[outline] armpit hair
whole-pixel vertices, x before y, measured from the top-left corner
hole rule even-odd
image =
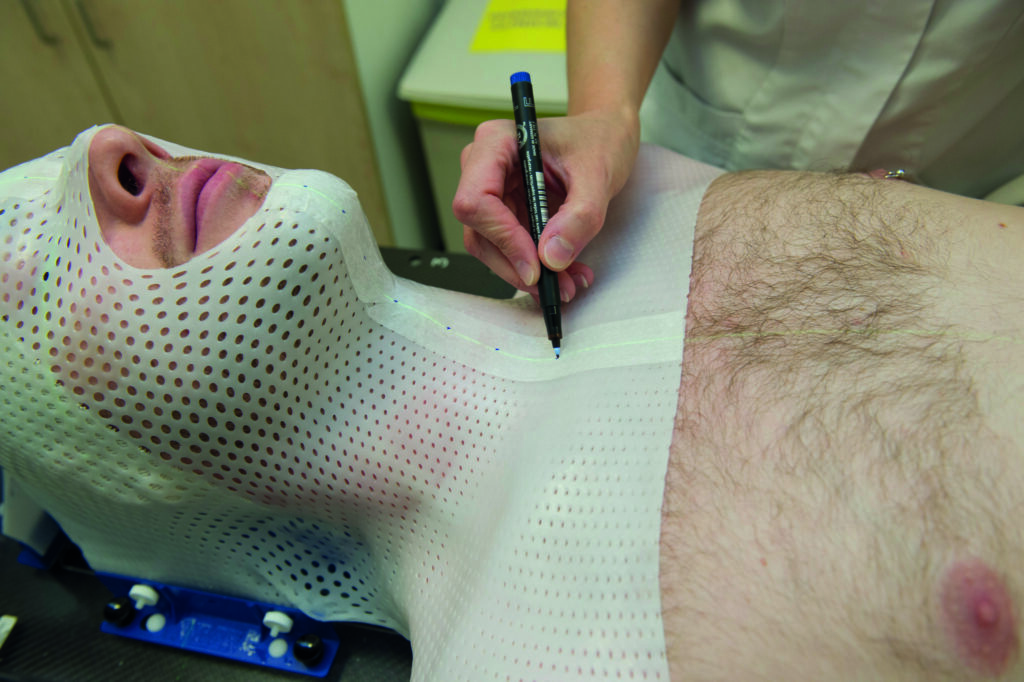
[[[795,412],[788,434],[822,451],[851,428],[882,437],[913,431],[931,438],[977,416],[977,405],[969,377],[964,374],[960,350],[963,343],[937,313],[944,285],[945,248],[934,229],[924,229],[928,208],[889,201],[880,181],[841,175],[751,173],[726,176],[711,191],[730,193],[729,184],[741,181],[746,200],[714,202],[720,207],[702,216],[706,221],[695,242],[687,344],[715,343],[720,352],[718,386],[754,383],[766,393],[803,407]]]

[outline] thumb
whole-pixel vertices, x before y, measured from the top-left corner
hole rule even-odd
[[[570,265],[602,228],[607,210],[608,199],[602,196],[592,197],[573,196],[572,191],[556,213],[549,221],[538,245],[538,255],[547,267],[555,271],[561,271]]]

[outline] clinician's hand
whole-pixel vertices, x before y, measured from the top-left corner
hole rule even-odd
[[[639,125],[632,111],[540,119],[538,123],[550,218],[537,247],[531,239],[514,126],[511,120],[487,121],[478,127],[473,141],[461,154],[462,175],[453,202],[453,214],[463,223],[465,247],[503,279],[519,289],[534,292],[539,273],[538,253],[548,267],[557,272],[563,301],[572,300],[579,287],[587,288],[595,281],[592,269],[575,260],[602,228],[610,199],[623,187],[635,161],[638,147]]]

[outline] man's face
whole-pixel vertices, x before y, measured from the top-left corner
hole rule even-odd
[[[370,323],[355,289],[360,285],[375,302],[391,284],[354,191],[339,178],[321,171],[252,164],[264,172],[207,158],[206,154],[170,142],[154,145],[123,128],[104,127],[87,129],[66,147],[0,173],[0,360],[6,392],[0,389],[0,424],[20,426],[0,434],[0,458],[13,451],[29,466],[63,450],[54,443],[71,443],[77,455],[128,482],[114,487],[130,496],[163,475],[151,466],[154,457],[235,487],[244,479],[233,470],[268,457],[266,439],[287,420],[279,455],[307,447],[298,440],[320,403],[342,387],[327,388],[327,376],[346,379],[340,347],[359,343],[359,330]],[[142,469],[124,470],[126,459],[115,453],[144,462]],[[262,486],[261,494],[278,494]]]
[[[205,157],[172,157],[161,147],[123,127],[108,127],[97,133],[89,146],[89,188],[103,239],[115,254],[131,266],[145,269],[174,267],[219,244],[252,216],[261,205],[271,184],[271,178],[262,171],[238,163]]]

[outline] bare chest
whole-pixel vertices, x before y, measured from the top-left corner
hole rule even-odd
[[[719,387],[719,399],[710,398],[704,383],[702,410],[689,409],[682,402],[694,398],[693,373],[686,373],[670,458],[663,512],[661,575],[664,614],[670,654],[685,664],[686,680],[859,679],[912,680],[961,679],[962,668],[948,656],[949,642],[941,617],[937,587],[948,564],[959,556],[983,556],[1002,566],[1013,566],[1020,553],[1012,510],[1020,503],[1021,444],[989,427],[983,420],[962,420],[937,429],[937,421],[919,416],[911,394],[901,396],[906,405],[829,407],[832,396],[816,395],[812,408],[782,391],[759,390],[756,396]]]
[[[825,217],[784,206],[785,219],[759,225],[738,220],[735,199],[727,215],[703,210],[695,250],[682,383],[663,506],[661,576],[666,637],[674,680],[731,679],[955,680],[973,678],[953,654],[937,587],[957,557],[976,556],[1004,571],[1016,604],[1022,603],[1017,567],[1024,562],[1015,511],[1024,500],[1024,439],[1019,377],[1024,376],[1019,306],[1004,307],[996,325],[978,302],[1006,298],[1005,287],[954,268],[934,244],[948,235],[902,215],[884,220],[855,213],[824,226]]]

